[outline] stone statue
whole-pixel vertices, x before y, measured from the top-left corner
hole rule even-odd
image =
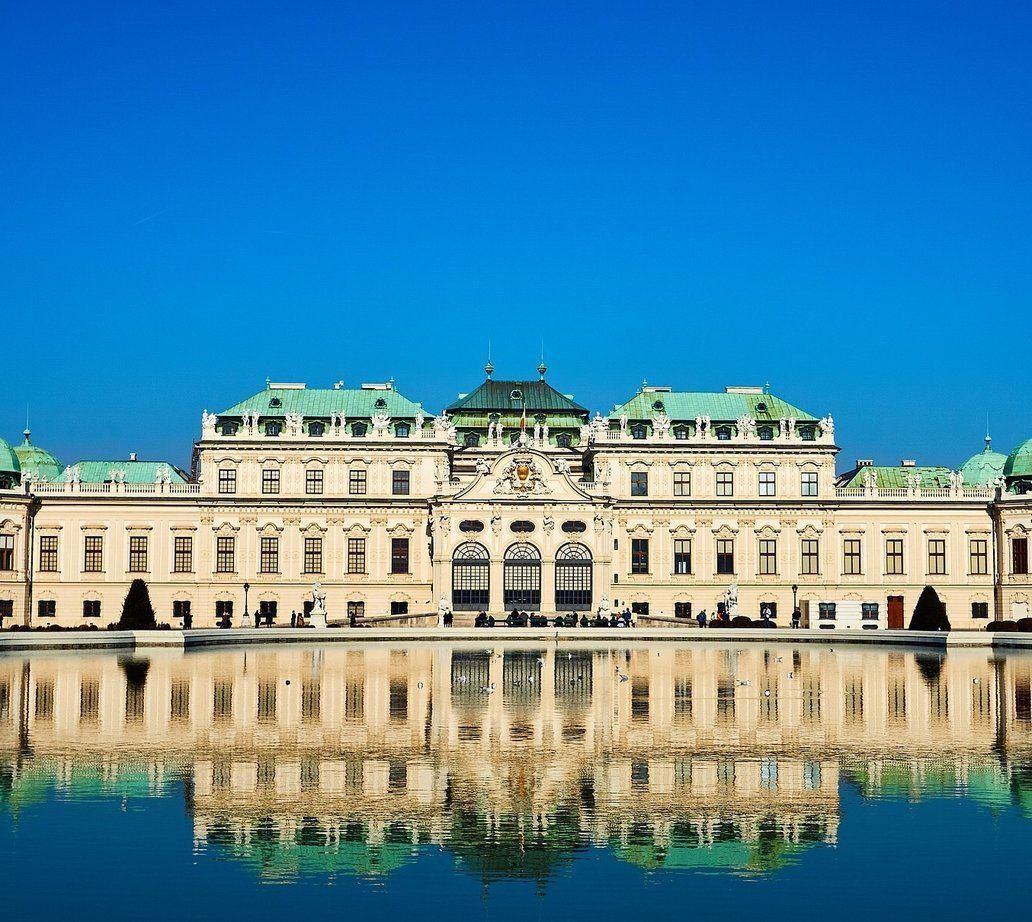
[[[303,424],[303,415],[296,413],[288,413],[285,417],[285,422],[288,432],[291,437],[297,437],[301,435]]]
[[[218,419],[217,415],[210,413],[205,409],[202,414],[202,437],[213,437],[216,433],[216,427]]]
[[[738,596],[739,588],[737,583],[733,583],[725,590],[724,597],[725,612],[728,619],[732,619],[738,615]]]
[[[796,430],[797,418],[791,415],[787,420],[787,428],[784,436],[788,439],[792,439],[794,437]]]
[[[834,422],[832,417],[830,414],[819,420],[818,425],[823,435],[830,437],[834,436]]]
[[[626,413],[624,413],[619,416],[619,422],[620,430],[622,435],[626,435],[628,424],[628,417]]]
[[[666,439],[671,427],[671,420],[665,412],[661,411],[653,417],[653,432],[661,439]]]
[[[957,492],[961,489],[963,482],[963,474],[959,471],[951,471],[948,476],[949,485],[951,490]]]
[[[485,458],[480,457],[476,461],[476,471],[480,474],[489,474],[491,471],[491,463]]]
[[[597,616],[606,618],[610,617],[611,611],[610,601],[607,595],[603,595],[597,608]]]
[[[569,475],[571,470],[569,460],[565,458],[560,458],[556,460],[555,468],[557,473]]]
[[[452,614],[452,608],[447,599],[444,595],[441,595],[438,607],[438,626],[443,628],[446,624],[446,616]]]
[[[309,621],[312,627],[317,628],[327,628],[326,592],[321,588],[321,583],[317,582],[313,585],[312,592],[312,606],[309,616]]]
[[[415,421],[415,428],[418,438],[418,434],[422,430],[425,419],[424,415],[421,410],[416,414]]]
[[[542,424],[542,440],[547,446],[549,438],[549,427],[547,422]]]
[[[81,477],[81,469],[79,465],[73,465],[68,468],[67,472],[69,482],[76,484],[80,483]]]
[[[546,534],[551,534],[554,527],[554,516],[547,514],[544,515],[542,520],[543,528]]]
[[[737,427],[739,438],[743,440],[751,440],[755,437],[756,423],[754,419],[746,414],[742,414],[737,420]]]
[[[541,426],[540,422],[535,421],[533,432],[534,441],[540,444],[541,438]]]
[[[391,420],[390,416],[384,413],[378,413],[373,415],[371,420],[373,428],[374,437],[378,437],[382,438],[387,436]]]
[[[592,427],[586,424],[582,424],[579,428],[579,444],[586,447],[589,443],[591,439]]]

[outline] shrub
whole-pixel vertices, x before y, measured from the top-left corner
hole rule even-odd
[[[141,579],[135,579],[129,589],[123,605],[122,614],[117,626],[120,630],[143,630],[156,628],[155,614],[149,597],[149,593],[146,582]]]
[[[730,623],[733,628],[750,628],[754,626],[753,620],[747,616],[741,615],[732,619]]]
[[[922,592],[915,607],[909,627],[910,630],[929,631],[947,631],[951,629],[945,607],[934,588],[927,585]]]
[[[986,626],[985,630],[992,632],[1015,632],[1019,630],[1018,623],[1012,620],[990,621]]]
[[[1032,632],[1032,617],[1028,617],[1017,620],[1016,624],[1017,630],[1023,632]]]

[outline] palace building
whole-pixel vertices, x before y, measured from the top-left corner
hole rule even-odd
[[[1032,438],[1006,456],[986,446],[958,468],[862,462],[839,474],[834,425],[757,387],[729,387],[722,393],[697,393],[646,385],[603,417],[551,386],[542,363],[534,380],[497,380],[489,363],[483,383],[434,416],[389,383],[321,389],[279,382],[217,413],[204,412],[189,473],[166,461],[82,460],[66,465],[32,442],[28,430],[19,446],[0,441],[0,621],[5,625],[104,625],[117,620],[130,581],[145,579],[160,621],[208,626],[228,617],[234,625],[252,624],[256,613],[283,625],[321,583],[331,624],[378,617],[435,616],[442,605],[454,610],[456,624],[471,623],[478,611],[588,612],[631,609],[641,618],[691,619],[737,593],[739,613],[754,617],[767,608],[783,626],[797,604],[807,625],[841,629],[906,627],[921,589],[934,586],[956,628],[977,628],[993,620],[1029,617],[1032,596],[1027,553],[1032,521]]]

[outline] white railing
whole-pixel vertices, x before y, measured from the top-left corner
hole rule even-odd
[[[838,487],[835,491],[836,498],[849,499],[876,499],[897,498],[918,500],[935,499],[979,499],[992,500],[995,495],[995,490],[987,487],[935,488],[888,488]]]
[[[113,494],[136,495],[196,495],[201,493],[201,485],[197,483],[114,483],[110,482],[98,483],[68,482],[34,482],[29,488],[29,492],[39,495],[70,494]]]

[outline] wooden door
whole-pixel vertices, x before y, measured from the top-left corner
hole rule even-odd
[[[899,630],[904,629],[904,597],[900,596],[890,596],[888,599],[887,624],[888,629]]]

